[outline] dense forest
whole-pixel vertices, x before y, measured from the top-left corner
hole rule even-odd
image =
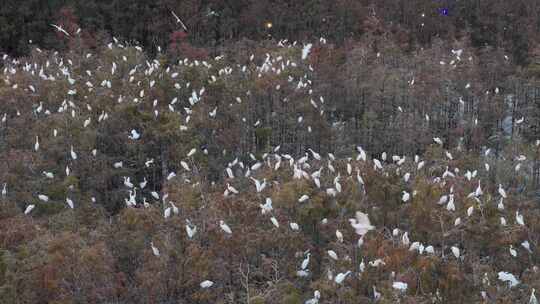
[[[540,114],[540,4],[532,0],[500,1],[417,0],[297,1],[130,1],[5,0],[0,7],[0,303],[120,303],[246,303],[250,304],[387,303],[538,303],[536,291],[540,290]]]

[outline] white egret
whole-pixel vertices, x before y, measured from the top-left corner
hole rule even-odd
[[[70,155],[73,160],[76,160],[77,159],[77,155],[75,151],[74,150],[73,145],[71,145]]]
[[[336,275],[335,280],[334,278],[335,283],[340,284],[342,283],[351,272],[352,271],[348,271],[344,273],[338,273],[340,274]]]
[[[299,229],[299,225],[297,223],[291,222],[289,225],[291,229],[291,230],[296,231],[300,230]]]
[[[270,219],[273,225],[277,228],[279,228],[279,223],[275,217],[271,217]]]
[[[349,221],[351,225],[355,230],[356,234],[360,235],[361,236],[365,235],[369,230],[372,230],[376,228],[371,224],[367,214],[357,211],[354,219],[349,219]]]
[[[74,203],[71,199],[67,197],[66,200],[66,202],[71,209],[75,208],[74,207]]]
[[[519,282],[513,274],[506,272],[502,271],[498,273],[498,279],[504,282],[508,282],[511,288],[519,284]]]
[[[327,252],[330,257],[331,259],[332,257],[332,259],[337,261],[338,259],[338,257],[336,252],[332,250],[328,250]]]
[[[224,232],[228,234],[232,234],[232,231],[230,227],[222,220],[220,220],[220,227]]]
[[[132,134],[128,136],[129,139],[136,140],[140,139],[140,134],[134,129],[132,129],[130,133]]]
[[[206,280],[202,282],[201,281],[200,286],[201,288],[205,289],[210,287],[213,286],[214,282],[213,282],[209,280]]]
[[[452,245],[451,250],[456,259],[459,259],[460,255],[460,249],[458,247],[454,246],[453,247]]]
[[[151,242],[151,247],[152,251],[155,256],[160,256],[160,252],[158,248],[154,246],[153,242]]]
[[[197,231],[197,227],[195,225],[192,229],[191,226],[188,224],[185,225],[186,229],[186,232],[188,236],[190,239],[193,238]]]
[[[24,213],[26,215],[28,215],[35,207],[35,205],[33,204],[29,205],[28,205],[25,210]]]
[[[403,282],[395,281],[392,285],[393,288],[402,292],[406,291],[408,287],[408,284]]]
[[[304,194],[304,195],[301,196],[298,200],[298,202],[302,203],[308,200],[309,198],[309,196]]]
[[[308,251],[306,258],[302,261],[301,265],[301,269],[304,270],[308,267],[310,259],[311,252],[310,254]]]
[[[507,195],[504,189],[503,189],[501,184],[499,184],[498,192],[501,197],[503,198],[507,198]]]

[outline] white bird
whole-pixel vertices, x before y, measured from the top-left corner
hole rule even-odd
[[[393,282],[392,286],[393,288],[403,292],[407,290],[408,286],[408,284],[403,282],[395,281],[397,282]]]
[[[70,155],[73,160],[76,160],[77,159],[77,155],[75,151],[74,150],[73,145],[71,145]]]
[[[360,235],[361,236],[365,235],[369,230],[371,230],[375,229],[375,227],[371,225],[370,221],[367,214],[357,211],[356,214],[355,218],[351,219],[349,219],[349,221],[351,225],[355,230],[356,234]]]
[[[535,295],[535,290],[533,287],[531,293],[529,300],[529,303],[527,304],[539,304],[539,303]]]
[[[240,193],[237,190],[228,183],[227,184],[227,190],[232,193],[236,194]]]
[[[3,186],[1,193],[2,197],[5,197],[7,194],[7,183],[4,183]]]
[[[209,280],[206,280],[202,282],[201,281],[200,286],[201,288],[205,289],[210,287],[213,286],[214,283],[213,282]]]
[[[530,247],[530,243],[526,240],[522,242],[521,245],[523,247],[530,253],[532,253],[532,251]]]
[[[451,250],[453,254],[456,258],[457,259],[459,259],[460,255],[460,249],[458,247],[454,246],[453,247],[452,245]]]
[[[308,56],[312,47],[312,45],[313,44],[309,43],[303,47],[302,51],[302,55],[301,59],[303,60],[307,59]]]
[[[326,191],[327,195],[334,197],[338,194],[337,193],[336,189],[332,188],[327,188]]]
[[[403,178],[405,182],[409,182],[408,181],[410,178],[410,173],[408,172],[404,174]]]
[[[305,277],[309,276],[309,270],[299,270],[296,272],[297,276],[301,277]]]
[[[512,247],[514,246],[510,245],[509,250],[510,254],[514,257],[517,257],[517,251]]]
[[[259,162],[255,163],[255,164],[251,166],[251,170],[254,171],[255,171],[262,167],[262,163],[260,162]]]
[[[524,226],[525,225],[523,215],[520,214],[519,211],[516,211],[515,215],[516,223],[522,226]]]
[[[258,180],[252,177],[250,177],[253,181],[255,184],[256,188],[256,192],[259,193],[263,191],[265,189],[266,185],[266,179],[263,180],[263,183],[262,183]]]
[[[83,128],[89,127],[87,126],[90,125],[91,121],[91,118],[89,118],[85,120],[83,124]]]
[[[217,113],[217,107],[215,107],[210,113],[209,111],[209,115],[211,118],[215,118]]]
[[[230,227],[222,220],[220,220],[220,227],[224,232],[228,234],[232,234],[232,231]]]
[[[279,223],[275,217],[271,217],[270,219],[273,225],[277,228],[279,228]]]
[[[373,295],[374,301],[378,301],[381,297],[381,293],[380,293],[377,291],[375,286],[372,286],[373,291]]]
[[[328,250],[327,252],[328,254],[332,259],[337,261],[338,259],[338,257],[335,251],[331,250]]]
[[[321,160],[321,158],[320,154],[310,148],[308,149],[312,154],[314,159],[319,160]]]
[[[164,218],[166,219],[170,217],[171,215],[171,207],[169,207],[165,209],[164,212]]]
[[[343,243],[343,234],[338,230],[336,230],[336,236],[339,242]]]
[[[454,197],[452,193],[450,196],[450,198],[446,206],[446,209],[449,211],[455,211]]]
[[[172,201],[168,203],[171,205],[171,206],[173,214],[179,215],[177,214],[179,214],[179,210],[173,202]],[[165,201],[165,200],[168,195],[166,193],[163,197],[163,201]]]
[[[319,291],[320,290],[315,290],[314,293],[314,297],[311,299],[307,300],[304,304],[318,304],[320,299],[321,295]]]
[[[143,189],[146,187],[148,181],[147,181],[146,177],[143,177],[143,181],[139,183],[140,188]]]
[[[261,208],[261,212],[263,215],[267,213],[269,213],[273,210],[272,203],[272,199],[268,197],[265,200],[265,204],[259,204],[260,208]]]
[[[335,283],[340,284],[342,283],[351,272],[352,271],[348,271],[344,273],[339,273],[335,278],[335,280],[334,278]]]
[[[170,172],[167,177],[167,180],[171,180],[172,178],[176,177],[176,173],[174,172]]]
[[[72,200],[71,199],[67,197],[66,200],[66,202],[71,209],[75,208],[74,207],[74,204]]]
[[[499,184],[498,193],[499,193],[501,197],[506,198],[507,198],[507,196],[505,190],[503,189],[501,184]]]
[[[299,225],[296,223],[295,222],[291,222],[289,225],[291,229],[291,230],[296,231],[300,230],[299,229]]]
[[[185,225],[187,234],[190,239],[195,235],[197,231],[197,227],[195,225],[192,229],[191,226],[188,224]]]
[[[403,195],[402,196],[402,201],[405,202],[409,201],[410,197],[410,194],[408,192],[404,191],[402,191]]]
[[[138,140],[140,138],[140,134],[134,129],[132,129],[130,133],[132,134],[128,136],[128,138],[134,140]]]
[[[302,262],[301,265],[301,269],[304,270],[308,267],[310,259],[310,255],[311,255],[308,251],[307,256]]]
[[[402,242],[405,246],[409,246],[410,241],[408,236],[408,232],[405,232],[402,236]]]
[[[38,151],[40,146],[39,142],[39,138],[40,137],[36,136],[36,140],[34,146],[34,150],[37,152]]]
[[[188,30],[184,23],[181,20],[174,12],[175,11],[171,11],[172,14],[176,20],[177,23],[180,23],[184,30],[187,32]]]
[[[70,36],[70,34],[60,26],[53,24],[49,24],[53,27],[58,31],[63,33],[67,36]]]
[[[478,185],[474,193],[474,194],[476,197],[484,195],[483,194],[483,190],[482,192],[480,181],[478,181]]]
[[[513,274],[506,272],[502,271],[498,273],[498,279],[504,282],[509,282],[510,287],[513,287],[519,284],[519,282]]]
[[[387,264],[383,260],[379,258],[379,259],[374,260],[369,262],[369,265],[372,267],[377,267],[382,266]]]
[[[28,205],[25,210],[24,213],[26,215],[28,215],[35,207],[35,205],[31,204],[32,205]]]
[[[49,198],[48,196],[41,194],[39,194],[38,197],[41,201],[46,202],[48,202]]]
[[[153,242],[151,242],[151,247],[152,251],[155,256],[160,256],[160,252],[158,248],[154,246]]]
[[[436,142],[434,143],[436,143],[440,145],[443,145],[443,142],[440,138],[436,137],[432,139]]]
[[[373,159],[374,164],[374,168],[377,169],[383,170],[381,169],[383,168],[381,162],[377,159]]]
[[[233,179],[234,177],[234,175],[232,170],[229,166],[228,168],[227,166],[226,171],[228,178]]]
[[[367,155],[365,151],[364,151],[362,147],[358,146],[357,145],[357,149],[359,153],[358,157],[357,155],[357,160],[359,160],[366,161],[367,157]]]
[[[475,207],[471,206],[467,209],[467,216],[469,217],[473,214],[474,208]]]
[[[48,172],[44,171],[42,172],[45,176],[46,177],[50,179],[53,179],[54,178],[54,174],[52,172]]]
[[[123,177],[124,181],[123,183],[126,187],[131,188],[133,188],[133,183],[131,183],[130,178],[131,177],[124,177],[126,176]]]
[[[304,194],[304,195],[301,196],[298,200],[298,202],[302,203],[308,200],[309,198],[309,196]]]

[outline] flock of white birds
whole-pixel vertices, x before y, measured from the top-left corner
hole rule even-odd
[[[55,54],[44,63],[26,62],[3,55],[2,80],[5,85],[15,91],[23,91],[30,95],[39,95],[39,82],[51,82],[62,83],[65,87],[64,100],[56,107],[44,100],[38,102],[32,111],[36,117],[41,118],[51,115],[55,112],[81,118],[83,129],[111,118],[105,109],[93,109],[90,101],[92,94],[108,94],[119,103],[152,104],[152,115],[157,118],[163,110],[178,114],[184,123],[178,127],[183,131],[190,129],[190,118],[200,109],[197,105],[204,103],[205,87],[195,88],[189,83],[178,82],[179,73],[169,68],[164,69],[157,60],[147,61],[145,65],[127,66],[127,53],[118,52],[118,58],[108,66],[99,66],[97,70],[90,70],[77,74],[73,72],[78,63]],[[415,198],[417,191],[412,188],[415,175],[425,171],[429,162],[416,155],[412,157],[382,153],[379,158],[370,158],[362,146],[357,146],[355,154],[346,159],[345,166],[333,166],[337,161],[332,152],[324,156],[312,149],[297,158],[289,154],[279,152],[281,147],[277,146],[259,158],[251,153],[247,162],[235,158],[225,166],[223,197],[233,198],[243,191],[254,191],[261,199],[260,210],[277,230],[282,225],[273,214],[274,210],[272,199],[263,195],[270,184],[278,183],[262,175],[265,170],[289,172],[293,179],[305,180],[329,197],[335,197],[342,192],[343,185],[358,187],[364,195],[368,191],[362,172],[365,167],[372,167],[380,175],[399,174],[407,186],[402,191],[401,201],[406,204]],[[453,186],[433,204],[433,208],[444,208],[455,216],[455,227],[476,214],[487,202],[482,199],[487,195],[482,187],[481,172],[489,171],[490,167],[487,161],[485,166],[471,171],[447,167],[442,175],[432,177],[430,181],[444,189],[455,179],[462,178],[476,185],[475,189],[465,197],[458,197]],[[151,191],[144,192],[148,180],[133,181],[131,176],[123,176],[123,183],[128,194],[125,200],[126,207],[151,206],[150,202],[162,202],[163,216],[169,218],[179,213],[179,209],[174,202],[168,200],[168,194]],[[207,82],[211,84],[221,77],[234,72],[263,74],[268,73],[279,74],[291,67],[296,67],[298,63],[291,59],[274,58],[268,54],[254,67],[239,66],[225,66],[209,76]],[[394,228],[391,236],[400,244],[421,255],[436,255],[460,261],[465,257],[457,244],[448,248],[438,248],[433,245],[420,243],[409,238],[410,232]],[[157,79],[170,78],[177,90],[192,90],[186,106],[177,98],[172,99],[165,108],[157,106],[167,101],[148,99]],[[80,157],[95,157],[99,152],[96,148],[86,151],[70,144],[66,149],[67,161],[65,167],[41,172],[48,179],[55,179],[59,175],[75,174],[69,164],[77,162]],[[500,184],[497,193],[489,194],[497,199],[497,208],[501,211],[500,226],[527,226],[526,214],[516,211],[512,214],[505,214],[505,200],[510,194]],[[356,212],[356,217],[348,219],[349,227],[357,234],[356,245],[362,247],[365,235],[377,228],[370,222],[368,210]],[[362,260],[356,269],[345,269],[334,275],[330,270],[327,277],[338,285],[365,271],[366,267],[384,267],[385,261],[381,258],[370,261]],[[198,153],[209,153],[203,149],[191,146],[180,164],[185,174],[192,171],[193,157]],[[199,67],[213,72],[212,67],[223,58],[219,56],[210,61],[181,60],[179,66]],[[122,84],[114,78],[141,88],[135,96],[116,95],[111,88]],[[304,253],[298,265],[297,276],[302,277],[310,276],[310,251]],[[37,193],[35,202],[27,203],[23,214],[30,216],[38,204],[47,204],[50,199],[45,193]],[[516,275],[501,269],[497,278],[512,287],[519,285],[520,281]],[[511,246],[509,250],[514,257],[520,254],[535,254],[528,240],[523,239],[520,248]],[[297,89],[310,90],[311,80],[305,75],[297,79],[289,76],[288,81]],[[135,128],[125,130],[126,137],[135,142],[144,138],[145,133]],[[310,104],[324,115],[324,97],[310,98]],[[235,228],[222,219],[217,223],[225,235],[234,235]],[[301,46],[299,61],[305,61],[309,57],[313,44]],[[193,238],[199,231],[196,225],[189,221],[185,226],[188,238]],[[35,135],[32,150],[36,153],[41,153],[44,144],[39,135]],[[396,292],[407,292],[407,283],[396,280],[392,285]],[[29,79],[36,79],[35,83],[16,83],[19,73],[30,75]],[[115,39],[107,46],[111,50],[130,49]],[[456,204],[472,201],[465,214],[459,214],[456,210]],[[242,189],[234,185],[245,178],[253,184],[253,189]],[[11,113],[1,113],[3,123],[20,115],[19,109]],[[323,295],[317,289],[306,304],[317,304]],[[303,228],[291,218],[285,228],[297,232]],[[298,195],[298,204],[309,204],[312,193]],[[330,248],[325,251],[331,259],[335,261],[350,257],[341,257]],[[220,115],[218,107],[214,107],[207,115],[207,119],[214,119]],[[202,289],[211,288],[217,284],[210,280],[204,280],[199,284]],[[10,184],[3,183],[1,195],[5,197],[9,195]],[[66,196],[65,203],[70,208],[77,208],[77,202]],[[432,142],[443,150],[444,138],[435,137]],[[295,48],[297,44],[280,41],[279,47]],[[341,231],[335,230],[336,239],[340,242],[346,242]],[[150,242],[153,255],[160,257],[160,249]],[[533,288],[530,295],[529,304],[538,304]],[[119,160],[111,165],[116,169],[124,167],[123,160]],[[170,171],[166,177],[167,181],[177,178],[177,173]],[[69,34],[64,29],[54,26],[73,40],[77,33]],[[373,285],[373,298],[377,299],[382,296]],[[154,165],[154,159],[147,159],[143,166],[149,167]],[[449,150],[443,153],[448,160],[455,159]],[[462,51],[451,50],[458,61]],[[57,137],[60,130],[50,130],[51,137]],[[242,97],[238,96],[231,102],[242,103]],[[93,54],[87,53],[80,60],[91,58]],[[135,47],[137,56],[142,53],[141,47]],[[299,116],[297,122],[302,125],[303,117]],[[254,65],[254,55],[248,59]],[[521,162],[514,169],[519,172]],[[318,43],[325,44],[326,40],[322,39]],[[485,157],[491,152],[486,149]],[[522,162],[526,156],[519,156]],[[96,111],[101,113],[94,118]],[[321,219],[323,224],[328,219]]]

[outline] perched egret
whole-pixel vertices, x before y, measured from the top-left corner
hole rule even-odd
[[[348,271],[344,273],[338,273],[340,274],[336,275],[335,280],[334,278],[335,283],[340,284],[342,283],[351,272],[352,271]]]
[[[28,215],[35,207],[35,205],[31,204],[32,205],[28,205],[25,210],[24,213],[26,215]]]
[[[202,282],[201,281],[200,286],[201,288],[205,289],[210,287],[213,286],[214,282],[213,282],[209,280],[206,280]]]
[[[232,231],[230,227],[222,220],[220,220],[220,224],[219,224],[221,229],[226,233],[228,234],[232,234]]]
[[[154,246],[153,242],[151,242],[151,247],[152,251],[155,256],[160,256],[160,252],[158,248]]]

